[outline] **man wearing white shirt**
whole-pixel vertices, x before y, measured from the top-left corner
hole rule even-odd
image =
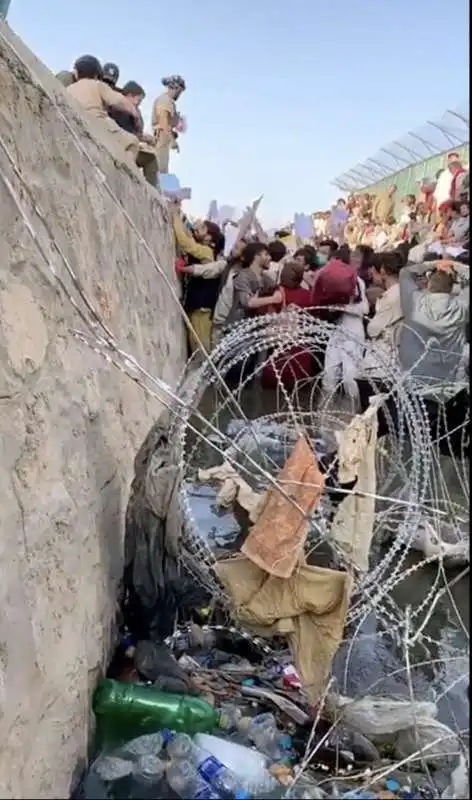
[[[437,175],[437,182],[434,192],[434,196],[437,210],[451,201],[458,200],[461,192],[461,188],[467,174],[466,170],[463,167],[458,153],[453,152],[448,154],[448,160],[447,167]]]

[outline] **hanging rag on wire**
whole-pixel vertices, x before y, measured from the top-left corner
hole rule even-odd
[[[324,478],[318,466],[313,450],[304,438],[299,438],[277,479],[278,484],[285,493],[274,487],[266,493],[266,501],[256,522],[250,530],[241,550],[248,558],[268,573],[283,578],[289,578],[302,556],[309,528],[309,518],[318,504],[324,489]]]
[[[336,432],[338,448],[338,482],[343,485],[355,483],[354,492],[347,495],[338,507],[330,528],[330,538],[334,540],[346,556],[361,571],[367,571],[369,567],[369,555],[373,533],[375,513],[376,477],[375,461],[378,427],[378,408],[385,398],[381,395],[371,398],[371,404],[362,415],[356,415],[342,433]]]
[[[305,565],[299,566],[289,578],[281,578],[270,575],[243,555],[219,562],[216,566],[217,575],[234,604],[236,615],[240,624],[261,637],[286,636],[293,654],[295,665],[311,703],[316,705],[324,690],[334,656],[342,639],[352,583],[351,578],[347,573]]]

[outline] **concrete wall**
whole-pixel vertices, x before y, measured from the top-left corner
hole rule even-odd
[[[115,591],[121,572],[124,515],[135,453],[161,408],[134,383],[71,335],[71,329],[88,329],[64,292],[58,289],[38,246],[42,246],[80,305],[84,307],[50,239],[47,229],[78,275],[86,293],[121,345],[152,373],[174,384],[183,366],[183,332],[178,308],[142,244],[104,187],[99,173],[78,149],[62,115],[69,122],[173,282],[174,249],[166,212],[156,192],[120,160],[106,134],[70,106],[60,85],[4,24],[0,24],[0,683],[0,798],[67,798],[75,771],[86,756],[91,692],[107,660],[115,613]],[[28,188],[22,185],[5,151],[9,153]],[[34,228],[36,242],[29,233],[23,213]],[[8,184],[21,205],[21,213],[13,200]],[[37,213],[45,212],[46,225]]]

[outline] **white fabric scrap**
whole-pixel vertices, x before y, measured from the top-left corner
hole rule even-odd
[[[370,407],[361,415],[355,415],[344,432],[336,432],[338,448],[338,479],[340,484],[350,483],[357,480],[352,494],[348,494],[338,507],[330,529],[330,538],[334,539],[343,551],[359,569],[366,572],[369,568],[369,555],[373,533],[375,514],[376,477],[375,460],[378,428],[377,411],[384,398],[383,394],[371,399]]]
[[[216,503],[219,508],[229,508],[236,501],[244,510],[248,512],[251,523],[255,523],[260,514],[265,501],[266,493],[256,493],[243,478],[239,475],[232,465],[225,461],[220,465],[198,471],[198,480],[203,483],[214,481],[221,483],[221,487],[217,494]]]

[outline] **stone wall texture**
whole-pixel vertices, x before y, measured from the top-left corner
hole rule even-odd
[[[178,306],[142,242],[144,238],[167,275],[174,282],[174,247],[166,210],[157,192],[147,185],[138,172],[122,163],[108,134],[69,103],[62,87],[5,24],[0,24],[0,710],[0,798],[66,798],[87,755],[91,692],[107,662],[114,628],[117,583],[121,575],[124,516],[136,452],[162,407],[135,383],[72,335],[74,329],[91,331],[67,295],[75,297],[79,310],[87,311],[58,252],[68,260],[93,305],[124,350],[132,354],[151,373],[174,385],[184,364],[184,336]],[[68,290],[59,288],[47,260]],[[120,207],[121,203],[139,231],[139,237]],[[85,149],[90,161],[74,139],[74,133]]]

